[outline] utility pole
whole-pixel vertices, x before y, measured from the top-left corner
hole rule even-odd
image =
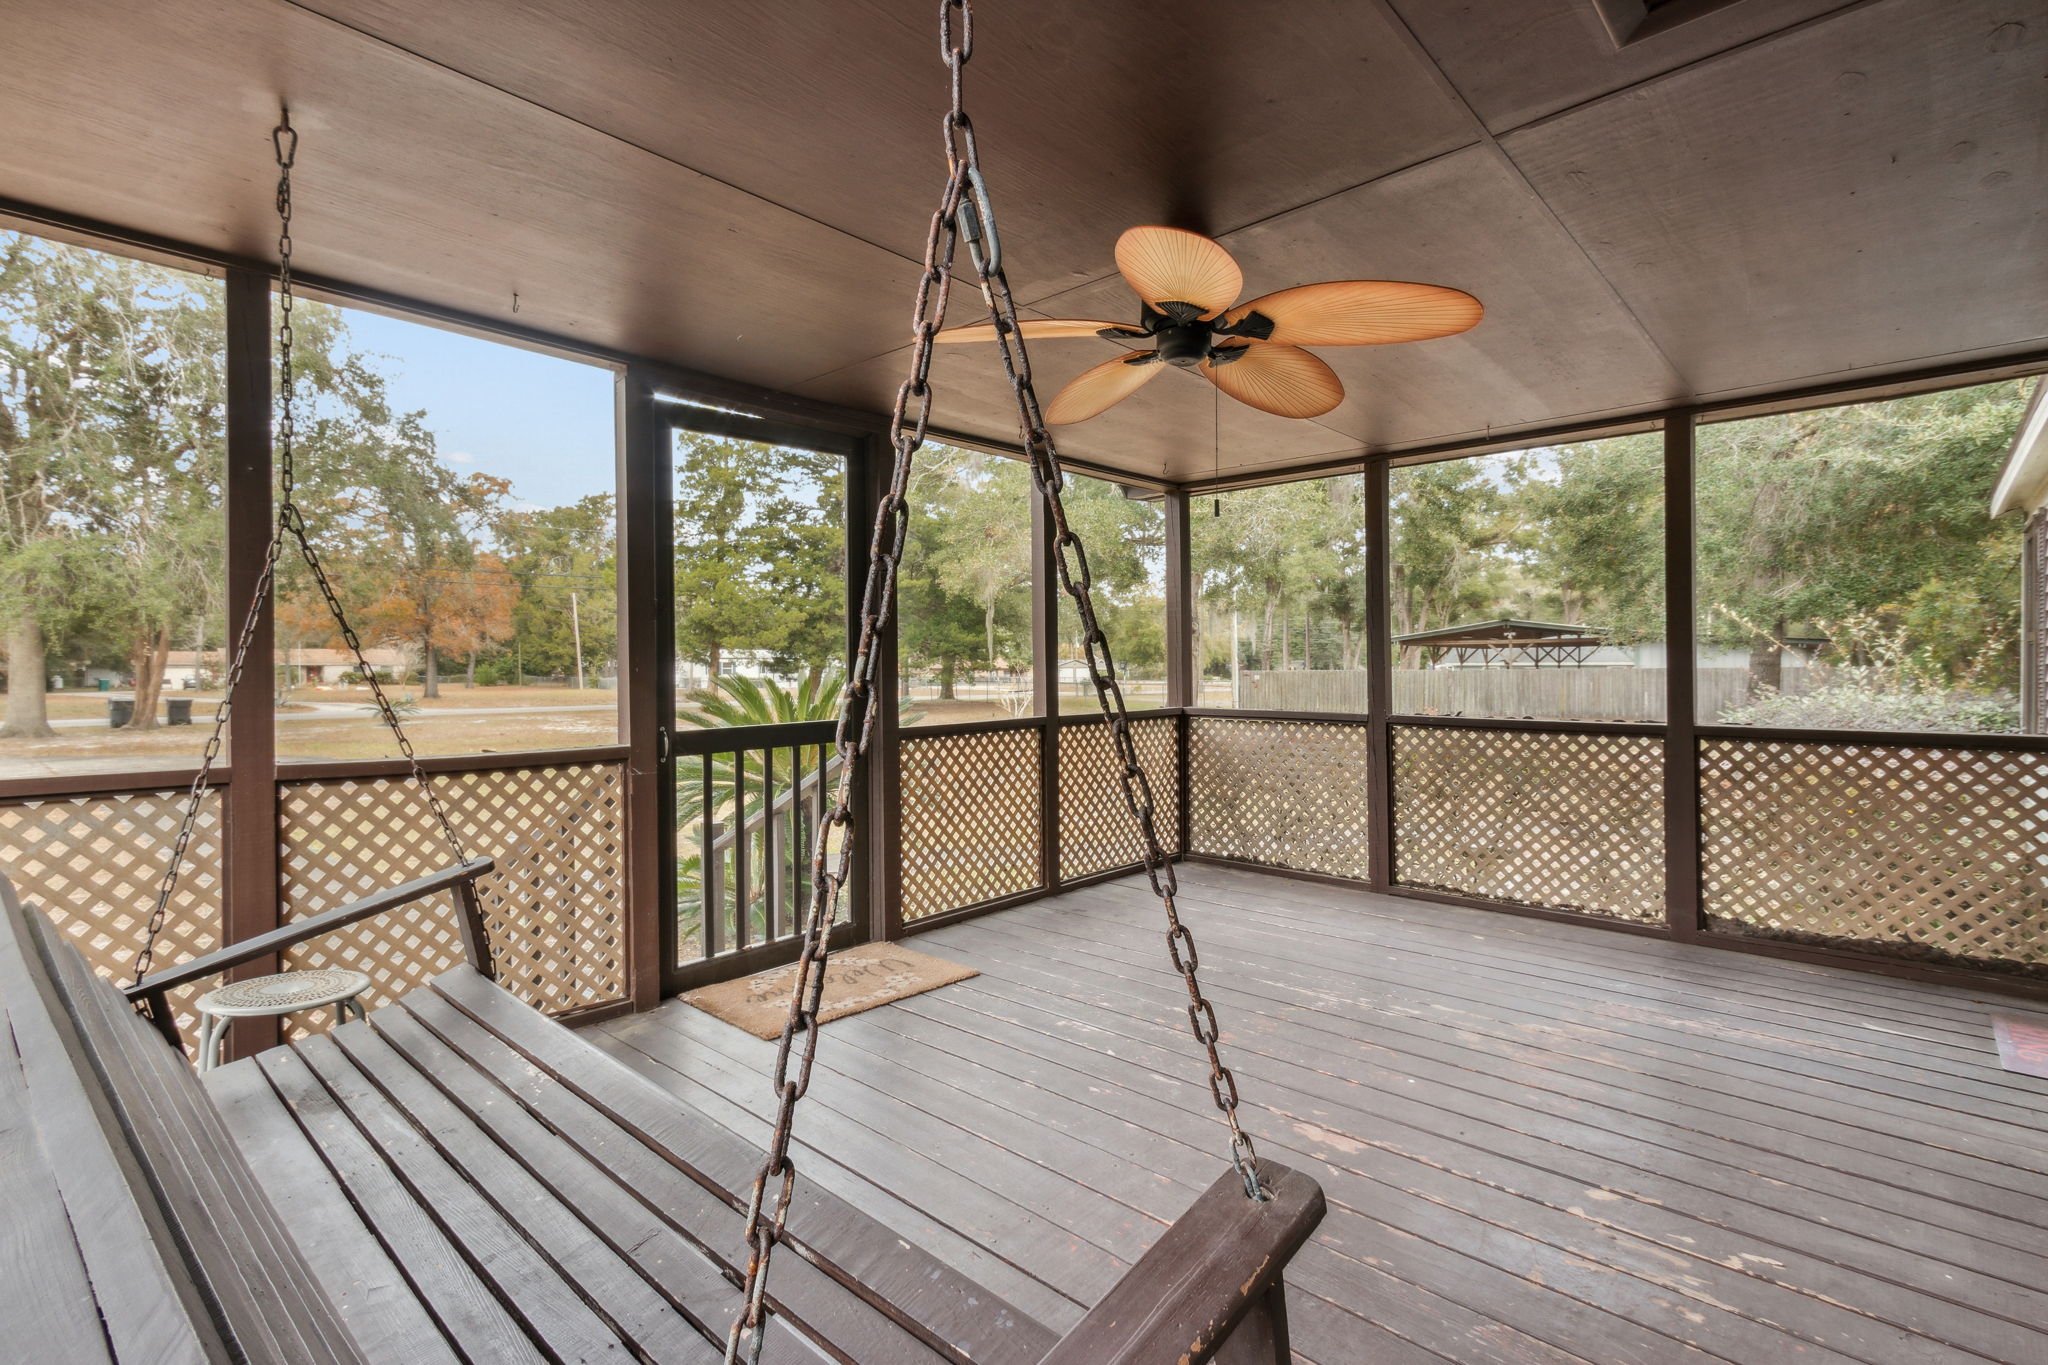
[[[580,620],[577,591],[572,590],[570,594],[571,601],[572,633],[576,662],[577,689],[582,690],[585,686],[584,663],[580,635]]]
[[[1231,689],[1231,703],[1233,707],[1241,706],[1240,672],[1239,613],[1233,605],[1230,667]]]

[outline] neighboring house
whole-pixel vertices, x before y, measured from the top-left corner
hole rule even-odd
[[[722,652],[720,676],[749,678],[793,685],[797,678],[775,668],[773,652],[765,650],[729,649]],[[675,684],[678,694],[710,686],[711,676],[703,663],[678,659],[675,668]]]
[[[274,664],[283,671],[287,687],[332,685],[356,668],[354,656],[345,651],[321,648],[288,648],[275,651]],[[184,689],[217,685],[228,663],[224,651],[172,650],[166,661],[166,687]],[[364,657],[378,671],[404,672],[413,666],[410,652],[388,647],[365,648]]]
[[[1992,499],[1990,510],[1993,517],[2016,513],[2024,519],[2022,583],[2021,664],[2022,728],[2025,733],[2048,733],[2048,401],[2048,383],[2037,384]]]

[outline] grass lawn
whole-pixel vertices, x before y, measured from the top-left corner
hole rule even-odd
[[[466,687],[444,683],[442,697],[426,702],[404,684],[389,689],[394,700],[411,692],[419,705],[405,719],[408,734],[421,755],[481,754],[599,746],[617,742],[615,691],[544,686]],[[60,728],[53,739],[0,741],[0,777],[31,777],[71,772],[142,770],[188,766],[199,760],[220,694],[177,690],[167,696],[194,700],[194,725],[137,730],[91,725]],[[367,688],[300,688],[289,694],[276,729],[280,760],[341,760],[398,757],[396,747],[373,711]],[[80,691],[49,694],[50,719],[105,721],[108,694]],[[522,713],[501,714],[513,708],[531,708]],[[486,709],[500,714],[472,714]]]

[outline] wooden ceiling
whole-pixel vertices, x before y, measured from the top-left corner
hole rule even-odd
[[[969,93],[1019,298],[1039,313],[1123,317],[1135,311],[1110,256],[1124,226],[1159,221],[1218,235],[1245,266],[1247,294],[1333,277],[1407,278],[1458,286],[1486,301],[1488,318],[1470,334],[1408,346],[1324,350],[1350,395],[1323,419],[1290,423],[1223,401],[1219,443],[1206,384],[1177,372],[1061,439],[1070,454],[1149,477],[1185,478],[1404,449],[1964,359],[2023,355],[2048,337],[2047,0],[1741,0],[1618,50],[1590,0],[1181,0],[1180,4],[981,0]],[[785,0],[771,7],[631,0],[9,0],[0,7],[0,195],[241,256],[271,253],[269,129],[282,96],[305,134],[298,179],[298,262],[309,272],[841,405],[884,411],[904,371],[910,298],[939,177],[945,84],[931,0]],[[999,440],[1015,435],[991,348],[946,349],[935,371],[940,425]],[[1110,353],[1109,342],[1042,342],[1033,354],[1048,389]]]

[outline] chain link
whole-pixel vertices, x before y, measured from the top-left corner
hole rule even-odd
[[[295,348],[291,174],[299,142],[286,110],[271,137],[279,174],[275,200],[279,229],[279,318],[276,334],[277,374],[280,396],[275,432],[279,495],[277,512],[252,598],[235,641],[223,693],[196,776],[186,798],[182,818],[133,966],[134,984],[139,985],[153,966],[154,947],[164,928],[214,766],[221,750],[236,696],[274,585],[278,563],[287,538],[297,546],[363,679],[367,682],[380,716],[408,764],[408,776],[416,784],[457,862],[468,861],[464,846],[379,681],[310,540],[302,513],[295,503]]]
[[[898,389],[888,431],[895,458],[888,486],[878,504],[862,601],[858,641],[834,735],[842,766],[833,802],[813,856],[813,892],[772,1076],[778,1106],[769,1144],[751,1190],[744,1230],[748,1259],[741,1305],[726,1342],[725,1365],[758,1362],[767,1335],[767,1273],[794,1195],[796,1168],[790,1152],[796,1106],[808,1089],[819,1035],[818,1016],[839,893],[851,870],[853,841],[842,833],[839,853],[828,869],[829,832],[849,827],[855,769],[868,751],[880,702],[871,688],[875,643],[890,618],[907,523],[907,493],[914,455],[925,441],[932,403],[929,380],[934,338],[945,322],[957,249],[964,240],[995,324],[1037,485],[1054,527],[1059,581],[1080,612],[1090,676],[1110,728],[1126,804],[1142,835],[1145,871],[1167,912],[1169,951],[1188,988],[1190,1025],[1210,1060],[1210,1091],[1230,1130],[1232,1159],[1251,1199],[1264,1199],[1253,1142],[1239,1124],[1237,1083],[1220,1059],[1215,1012],[1200,990],[1193,937],[1177,916],[1175,875],[1158,836],[1151,785],[1137,758],[1126,706],[1094,607],[1093,582],[1081,542],[1068,523],[1061,494],[1064,477],[1033,387],[964,97],[964,68],[973,53],[971,0],[941,0],[941,56],[949,70],[951,102],[943,124],[949,169],[939,206],[931,220],[914,308],[911,377]]]

